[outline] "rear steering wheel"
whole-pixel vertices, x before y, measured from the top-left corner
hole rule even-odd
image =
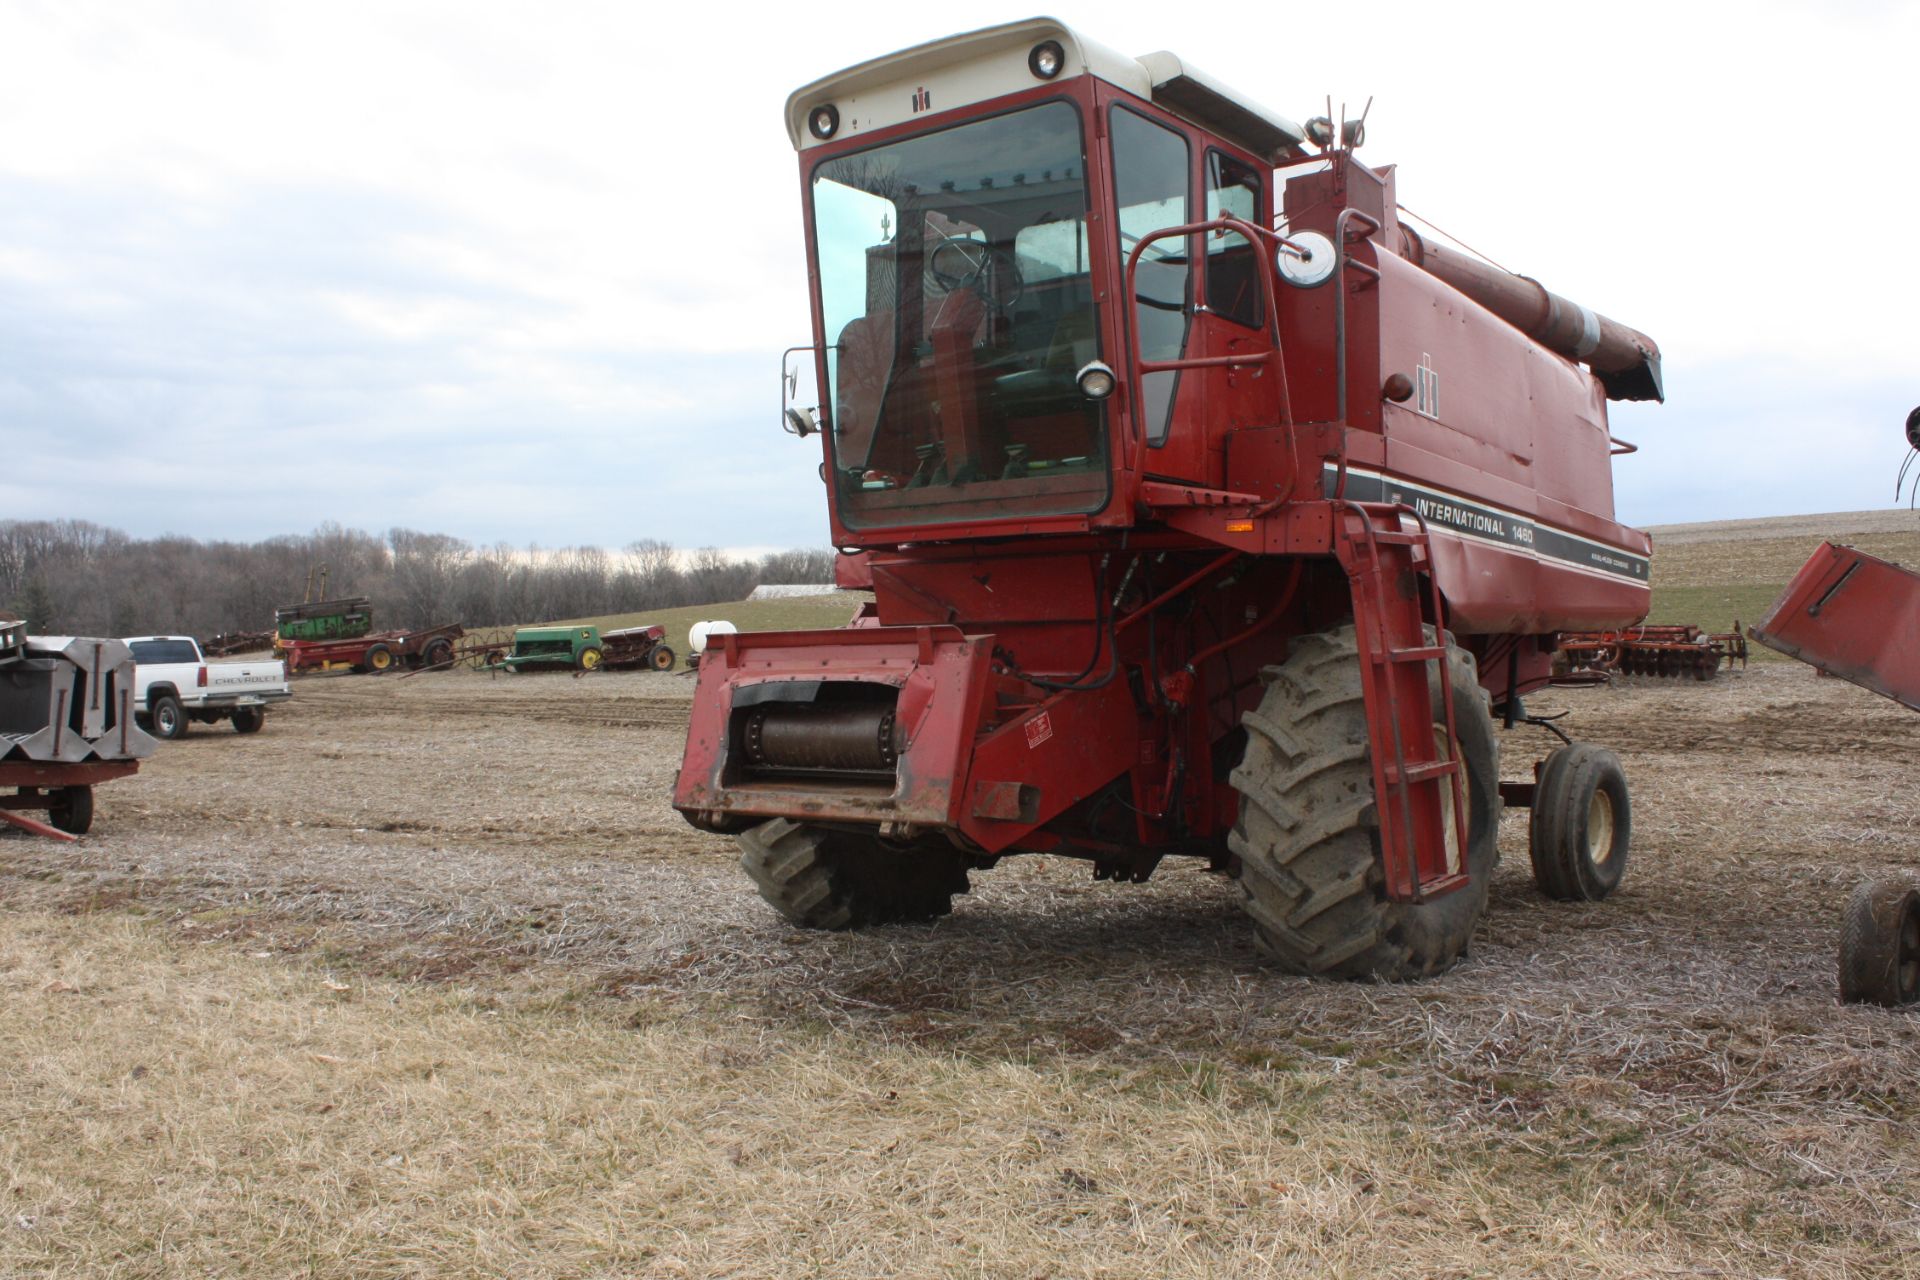
[[[1008,248],[961,236],[948,236],[936,245],[927,258],[927,272],[936,283],[949,292],[971,287],[987,305],[1006,311],[1024,294],[1024,280],[1020,272],[1016,255]]]

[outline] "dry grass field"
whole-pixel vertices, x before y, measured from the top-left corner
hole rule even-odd
[[[795,933],[758,901],[724,840],[691,831],[667,806],[692,680],[652,675],[310,677],[256,738],[200,726],[130,779],[102,789],[94,835],[71,846],[0,833],[0,1276],[411,1276],[618,1277],[1869,1276],[1920,1274],[1920,1015],[1834,1002],[1838,910],[1859,877],[1914,869],[1920,720],[1862,691],[1782,662],[1707,685],[1637,681],[1537,700],[1624,758],[1636,799],[1633,862],[1621,894],[1598,906],[1547,902],[1530,885],[1523,812],[1507,816],[1491,910],[1468,960],[1445,978],[1404,987],[1313,983],[1263,968],[1228,881],[1176,866],[1142,886],[1093,883],[1080,865],[1018,858],[982,875],[946,921],[844,936]],[[1664,538],[1661,577],[1739,559],[1740,530],[1693,543]],[[1527,728],[1503,735],[1507,775],[1521,777],[1547,741]]]

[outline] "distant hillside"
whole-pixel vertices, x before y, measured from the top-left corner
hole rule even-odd
[[[1821,540],[1845,542],[1888,559],[1920,566],[1920,512],[1901,510],[1817,514],[1653,526],[1648,530],[1654,537],[1652,622],[1693,623],[1709,631],[1725,631],[1757,620]],[[727,619],[744,631],[842,627],[869,595],[844,592],[825,596],[723,603],[573,620],[610,629],[647,623],[665,624],[676,653],[685,651],[688,626],[700,619]]]
[[[1920,566],[1920,512],[1905,509],[1803,515],[1654,526],[1648,530],[1654,540],[1652,568],[1653,600],[1651,622],[1693,623],[1716,632],[1756,621],[1821,541],[1844,542],[1883,558]]]

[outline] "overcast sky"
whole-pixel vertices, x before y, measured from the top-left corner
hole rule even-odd
[[[0,518],[80,517],[142,534],[251,539],[339,523],[444,531],[480,542],[793,546],[826,542],[818,448],[780,433],[775,396],[780,348],[809,340],[796,166],[781,123],[784,97],[796,85],[883,51],[1032,13],[1027,7],[420,3],[0,2]],[[1698,4],[1251,6],[1212,11],[1110,2],[1056,11],[1095,39],[1132,55],[1167,47],[1274,108],[1304,119],[1324,100],[1374,101],[1365,158],[1399,164],[1401,201],[1513,269],[1654,336],[1665,350],[1666,406],[1615,406],[1615,431],[1643,447],[1616,467],[1621,516],[1638,524],[1889,506],[1906,411],[1918,402],[1915,250],[1918,3]]]

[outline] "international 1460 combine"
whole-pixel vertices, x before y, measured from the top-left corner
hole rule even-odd
[[[820,409],[788,411],[790,429],[821,436],[830,524],[844,585],[871,587],[875,602],[846,630],[720,635],[707,644],[674,804],[698,828],[739,834],[745,866],[768,901],[796,925],[827,928],[936,917],[999,857],[1033,851],[1089,859],[1098,878],[1143,882],[1168,855],[1198,857],[1238,877],[1260,942],[1283,966],[1306,973],[1401,978],[1440,972],[1463,955],[1485,903],[1501,804],[1532,805],[1531,854],[1540,886],[1555,897],[1599,899],[1619,884],[1630,837],[1626,783],[1611,753],[1573,742],[1548,755],[1530,784],[1501,784],[1495,718],[1523,719],[1522,697],[1549,682],[1558,632],[1630,626],[1648,609],[1649,538],[1614,520],[1607,399],[1661,399],[1659,351],[1643,334],[1418,234],[1400,219],[1393,169],[1361,163],[1357,123],[1285,120],[1165,52],[1126,58],[1050,20],[1031,20],[941,41],[859,65],[796,92],[786,120],[801,163]]]

